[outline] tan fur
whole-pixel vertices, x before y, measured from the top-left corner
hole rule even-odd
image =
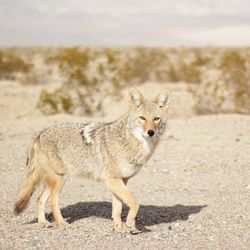
[[[50,197],[51,209],[57,224],[64,229],[68,224],[63,220],[58,203],[58,196],[68,175],[77,175],[98,180],[104,181],[112,193],[112,201],[113,205],[112,214],[115,226],[115,231],[123,233],[135,230],[135,219],[139,208],[139,204],[136,198],[129,190],[126,185],[128,180],[139,172],[141,168],[149,159],[154,151],[160,137],[163,133],[165,129],[166,117],[166,111],[169,101],[169,91],[165,90],[160,93],[151,101],[147,101],[138,89],[134,88],[130,92],[130,97],[129,102],[130,106],[129,113],[118,120],[114,122],[106,124],[98,123],[85,124],[81,123],[66,123],[50,127],[42,131],[33,141],[28,157],[27,174],[23,188],[14,209],[16,214],[21,213],[27,206],[29,200],[38,183],[42,180],[43,186],[42,192],[37,201],[38,217],[38,222],[44,225],[48,225],[44,213],[44,207],[48,198]],[[121,219],[122,203],[126,203],[130,209],[127,217],[126,224],[123,225]],[[149,130],[154,130],[154,136],[149,136]]]

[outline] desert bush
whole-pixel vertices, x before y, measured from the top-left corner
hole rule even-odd
[[[177,71],[179,73],[177,73],[179,81],[183,81],[189,83],[200,83],[200,77],[201,72],[199,68],[194,64],[193,63],[189,64],[182,62],[182,64],[181,62]]]
[[[129,85],[140,84],[151,80],[165,82],[174,82],[185,81],[195,83],[200,82],[200,72],[199,67],[205,64],[201,53],[197,52],[195,63],[188,64],[183,60],[175,62],[171,62],[168,57],[168,50],[159,48],[147,48],[141,47],[125,49],[102,48],[98,49],[86,49],[78,47],[73,48],[59,49],[57,52],[49,56],[46,61],[50,64],[57,64],[60,72],[64,76],[65,80],[61,87],[69,90],[74,101],[74,106],[70,109],[77,110],[77,106],[81,106],[82,111],[84,115],[92,115],[97,112],[101,112],[102,108],[102,101],[105,95],[112,95],[117,99],[121,99],[121,89]],[[49,101],[51,108],[57,102],[61,100],[58,96],[57,92],[50,95]],[[54,107],[52,112],[59,112],[63,109],[56,109]],[[99,96],[100,101],[97,100],[96,96]],[[40,98],[44,98],[42,94]]]
[[[66,89],[62,87],[59,87],[52,91],[49,91],[45,89],[41,91],[38,104],[38,107],[43,113],[48,115],[53,114],[64,112],[65,113],[72,113],[74,108],[72,97]]]
[[[66,80],[67,84],[74,85],[84,85],[89,83],[87,77],[87,73],[88,65],[90,60],[89,55],[89,50],[87,49],[81,49],[78,47],[74,47],[72,48],[67,48],[59,50],[59,51],[56,55],[50,56],[45,60],[49,63],[53,63],[57,64],[60,70],[61,74],[63,74]]]
[[[0,50],[0,78],[5,79],[15,79],[15,74],[18,73],[23,73],[23,74],[27,73],[31,70],[33,66],[31,63],[27,63],[24,59],[17,55],[12,52],[13,51],[7,50]]]
[[[198,113],[223,112],[237,112],[246,113],[249,106],[249,77],[246,72],[250,70],[243,53],[239,50],[207,49],[191,48],[173,49],[151,48],[140,47],[134,48],[99,48],[95,49],[75,47],[73,48],[62,48],[51,52],[46,61],[50,65],[57,66],[59,70],[60,74],[64,78],[62,86],[70,96],[73,104],[69,110],[74,113],[81,108],[83,115],[92,115],[98,113],[102,113],[102,102],[105,96],[110,96],[121,99],[121,89],[129,85],[137,85],[149,81],[172,82],[184,82],[188,83],[196,101],[197,101],[196,109]],[[56,92],[47,99],[56,102],[63,103]],[[66,108],[65,111],[61,103],[59,108],[55,108],[53,112],[68,112]],[[216,52],[217,57],[213,57]],[[54,104],[49,104],[53,107]]]
[[[60,71],[64,76],[65,80],[62,85],[62,89],[68,89],[74,97],[74,101],[73,110],[77,109],[77,105],[81,106],[84,115],[91,115],[102,110],[102,100],[101,96],[112,95],[119,99],[121,90],[124,87],[131,84],[139,84],[149,80],[157,67],[161,65],[166,58],[166,55],[159,49],[140,48],[130,49],[127,55],[124,50],[118,49],[105,48],[96,50],[85,49],[78,47],[62,49],[53,55],[48,57],[46,61],[50,64],[57,64]],[[55,103],[62,101],[58,96],[58,91],[49,94],[44,90],[40,97],[40,104],[39,107],[43,110],[43,105],[48,106],[47,102],[52,108],[52,113],[61,111],[62,109],[55,108]],[[45,97],[46,102],[41,101]],[[97,100],[99,97],[100,101]]]
[[[173,63],[169,62],[165,68],[161,70],[156,71],[156,80],[162,82],[162,81],[169,82],[174,82],[172,83],[181,82],[194,83],[196,84],[200,82],[200,79],[201,71],[199,67],[193,64],[188,64],[184,62],[179,62],[178,64],[174,65]]]
[[[82,49],[79,47],[72,48],[60,49],[58,53],[52,56],[48,57],[46,61],[49,63],[57,64],[61,73],[64,77],[65,81],[63,82],[61,87],[51,92],[45,89],[41,93],[38,106],[44,114],[50,114],[64,112],[69,113],[73,113],[81,106],[83,115],[91,115],[101,109],[101,105],[97,105],[93,104],[94,95],[95,95],[98,89],[98,80],[95,75],[93,77],[89,75],[90,52],[89,49]]]
[[[220,66],[225,82],[230,90],[235,106],[235,111],[241,113],[250,113],[250,81],[247,68],[246,59],[238,52],[233,50],[228,52],[224,54],[221,61]]]
[[[162,62],[163,67],[159,70],[158,68],[156,71],[156,81],[173,82],[173,83],[180,82],[193,83],[198,84],[201,80],[201,73],[204,67],[206,67],[211,63],[211,58],[203,55],[204,51],[198,48],[194,48],[186,51],[179,50],[172,50],[174,49],[169,50],[168,54],[172,53],[174,58],[173,60],[166,58]]]
[[[199,67],[208,65],[211,61],[211,58],[207,57],[208,56],[203,56],[202,51],[201,49],[197,48],[195,48],[193,52],[194,54],[194,61],[192,63],[193,66],[197,66]]]
[[[91,94],[84,88],[78,88],[77,91],[77,95],[76,99],[78,102],[76,106],[81,108],[79,113],[82,115],[93,116],[93,114],[97,114],[101,115],[103,114],[103,110],[102,103],[104,98],[103,94],[105,93],[100,93],[102,92],[98,90],[94,91],[92,90]]]
[[[190,86],[190,90],[196,100],[196,104],[195,108],[198,113],[227,113],[231,112],[238,113],[250,113],[250,80],[248,75],[249,69],[247,68],[246,59],[238,51],[234,50],[227,50],[223,55],[220,61],[219,66],[217,70],[211,70],[203,73],[201,83],[199,86]]]
[[[164,68],[158,69],[155,72],[155,80],[159,82],[171,82],[175,83],[180,81],[179,73],[177,69],[174,65],[174,64],[170,62],[169,61],[167,65],[164,65]]]
[[[135,48],[132,55],[127,57],[127,61],[126,59],[119,68],[118,71],[118,77],[124,82],[128,84],[142,83],[151,80],[157,70],[160,72],[159,67],[168,61],[167,60],[167,56],[165,52],[160,49],[154,48],[149,48],[137,47],[139,48]]]
[[[53,90],[43,89],[40,94],[38,105],[38,107],[42,112],[43,114],[50,115],[59,113],[63,113],[83,115],[91,116],[91,115],[101,113],[102,109],[102,99],[99,93],[89,95],[85,88],[77,88],[75,91],[63,85]]]

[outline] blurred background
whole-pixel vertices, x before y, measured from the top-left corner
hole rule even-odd
[[[250,14],[250,6],[247,1],[225,0],[214,1],[206,0],[182,0],[178,1],[158,0],[154,1],[144,0],[105,1],[97,0],[68,0],[36,1],[0,0],[0,78],[3,87],[12,85],[29,89],[36,85],[32,92],[34,97],[28,107],[33,106],[33,111],[48,115],[62,113],[90,116],[104,116],[110,113],[110,108],[115,103],[121,103],[117,108],[118,115],[128,88],[133,85],[140,85],[142,89],[161,89],[167,86],[174,92],[172,115],[178,117],[196,114],[219,113],[250,113],[250,72],[249,68]]]

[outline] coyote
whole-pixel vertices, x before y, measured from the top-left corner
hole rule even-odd
[[[49,222],[46,220],[44,210],[46,202],[49,196],[52,212],[56,222],[61,228],[65,228],[69,225],[63,218],[61,214],[58,202],[58,195],[63,186],[66,179],[69,175],[74,174],[89,178],[96,180],[103,180],[112,193],[112,216],[114,223],[114,231],[122,233],[136,233],[135,220],[139,207],[138,201],[135,197],[129,190],[126,185],[129,179],[137,174],[141,168],[149,159],[154,151],[160,137],[163,133],[165,129],[166,119],[166,112],[169,102],[170,93],[167,89],[162,91],[151,101],[146,100],[141,92],[137,88],[132,88],[129,93],[129,109],[128,114],[124,115],[121,119],[111,123],[66,123],[52,126],[44,130],[34,137],[33,141],[28,154],[27,163],[27,172],[23,187],[14,208],[15,214],[20,214],[27,206],[33,192],[41,180],[42,184],[42,191],[37,201],[38,217],[38,222],[44,226],[48,226]],[[130,209],[125,224],[121,221],[122,203],[126,203]]]

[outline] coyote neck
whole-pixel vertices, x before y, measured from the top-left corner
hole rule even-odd
[[[115,143],[119,151],[116,152],[120,152],[125,153],[127,161],[128,160],[132,163],[136,165],[142,165],[146,163],[152,154],[158,141],[158,137],[152,138],[146,138],[139,134],[135,131],[133,129],[130,125],[128,116],[125,116],[111,125],[112,126],[112,130],[114,137]]]

